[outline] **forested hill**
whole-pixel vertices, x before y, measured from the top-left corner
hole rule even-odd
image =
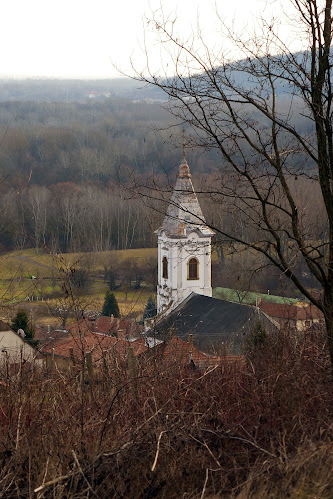
[[[144,84],[128,78],[100,79],[94,80],[82,79],[84,80],[72,79],[40,79],[36,78],[26,79],[15,79],[1,78],[0,74],[0,101],[22,101],[45,102],[85,102],[89,99],[100,99],[112,97],[122,97],[137,100],[165,100],[166,98],[163,92],[157,88],[152,86],[148,86]]]
[[[126,99],[111,98],[104,101],[81,103],[68,103],[4,102],[0,103],[0,130],[2,141],[0,149],[0,170],[3,177],[8,175],[12,178],[25,180],[30,176],[30,184],[47,185],[67,181],[78,183],[88,181],[101,182],[106,185],[109,181],[116,179],[119,166],[133,168],[140,173],[149,169],[158,157],[161,161],[168,156],[168,161],[176,161],[177,153],[173,156],[166,141],[170,133],[155,133],[153,128],[168,128],[171,117],[158,104],[134,103]]]
[[[155,244],[153,233],[163,212],[153,214],[147,211],[140,198],[124,193],[118,182],[120,173],[122,182],[126,182],[125,172],[130,171],[136,176],[155,174],[175,174],[182,156],[182,130],[163,107],[163,94],[148,86],[138,90],[141,84],[131,81],[117,82],[124,94],[118,94],[102,82],[75,81],[72,86],[68,81],[44,82],[38,80],[3,82],[0,101],[0,250],[36,246],[43,246],[64,251],[106,250],[113,248],[149,247]],[[215,150],[188,148],[186,154],[195,180],[221,166],[221,158]],[[298,120],[305,133],[309,132],[303,114],[296,112],[293,119]],[[290,110],[288,95],[280,95],[279,108]],[[234,223],[233,219],[216,221],[212,213],[214,223]],[[206,218],[209,216],[209,202],[205,209]],[[306,188],[298,181],[299,188]],[[247,153],[245,145],[243,153]]]
[[[29,178],[30,185],[40,185],[47,186],[61,182],[69,182],[80,183],[88,181],[105,185],[117,179],[119,169],[125,170],[129,168],[137,173],[156,172],[164,172],[177,166],[181,157],[181,129],[169,127],[175,123],[169,113],[163,109],[163,101],[154,98],[159,94],[153,87],[142,87],[138,82],[119,80],[119,91],[110,92],[105,80],[93,82],[81,81],[64,81],[19,81],[1,83],[9,91],[1,93],[0,106],[0,177],[7,177],[14,188],[19,178],[24,183]],[[204,157],[189,151],[193,170],[206,169],[209,157],[215,158],[214,154],[209,153]],[[170,136],[172,132],[176,141],[179,136],[178,147],[170,147]],[[88,89],[94,89],[92,97],[88,95]],[[66,95],[78,98],[65,100]],[[4,95],[8,95],[8,100],[4,100]],[[43,99],[47,94],[51,99]]]
[[[7,100],[0,101],[0,214],[0,250],[40,246],[64,251],[104,250],[112,248],[148,247],[155,244],[153,233],[159,223],[145,208],[141,199],[130,199],[130,195],[121,188],[118,176],[126,184],[126,171],[145,176],[153,172],[175,174],[182,157],[182,129],[174,126],[174,122],[159,100],[117,95],[94,94],[81,100],[59,99],[42,99],[42,89],[39,100],[30,92],[31,101],[12,92]],[[193,172],[208,172],[216,162],[215,152],[203,152],[191,148],[186,152]],[[29,89],[30,82],[13,82],[23,89]],[[132,89],[140,85],[132,81],[128,86]],[[87,82],[82,82],[82,88],[88,89]],[[76,87],[80,88],[80,82],[75,82]],[[173,133],[174,143],[169,141]],[[108,88],[100,86],[99,91]]]

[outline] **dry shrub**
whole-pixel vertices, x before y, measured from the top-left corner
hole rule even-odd
[[[30,366],[24,366],[15,374],[4,368],[1,375],[0,394],[1,399],[0,422],[0,497],[75,497],[136,497],[140,498],[205,497],[332,497],[332,399],[332,379],[323,333],[314,330],[303,337],[296,337],[286,332],[273,336],[263,345],[249,352],[245,362],[231,362],[226,359],[205,371],[177,365],[162,365],[153,358],[145,358],[134,370],[122,365],[109,376],[91,381],[59,372],[50,375]]]

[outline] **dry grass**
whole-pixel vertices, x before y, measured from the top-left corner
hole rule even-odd
[[[83,268],[89,270],[89,284],[86,289],[78,290],[79,298],[83,309],[101,310],[108,287],[102,276],[105,264],[109,265],[114,261],[120,263],[126,260],[135,261],[139,266],[156,255],[157,249],[142,249],[89,253],[74,253],[62,255],[54,255],[34,250],[15,251],[1,256],[0,300],[3,307],[1,316],[4,320],[8,320],[15,315],[17,307],[22,305],[30,311],[35,322],[42,324],[52,324],[56,321],[53,312],[59,304],[59,296],[63,298],[63,286],[74,268]],[[122,288],[115,292],[122,316],[127,317],[136,317],[141,315],[149,296],[153,292],[144,282],[139,290],[129,288],[126,294]],[[32,279],[33,275],[38,279]]]
[[[332,444],[333,384],[324,341],[319,333],[310,334],[305,338],[293,338],[287,333],[283,333],[258,350],[249,353],[246,363],[232,363],[224,361],[214,369],[205,372],[175,365],[158,365],[152,357],[135,366],[113,365],[93,382],[79,376],[77,372],[48,374],[25,365],[14,375],[4,367],[1,374],[0,393],[1,402],[0,421],[0,497],[75,498],[88,497],[111,498],[170,498],[177,497],[279,498],[294,497],[327,499],[333,497],[333,448]]]
[[[144,248],[140,249],[117,250],[101,252],[79,253],[68,253],[59,255],[55,255],[39,250],[30,249],[19,251],[13,251],[0,256],[2,275],[2,279],[13,279],[22,276],[35,275],[35,276],[51,278],[51,271],[53,266],[54,271],[58,272],[60,267],[69,269],[74,266],[85,265],[88,263],[94,271],[103,271],[105,263],[110,263],[115,257],[119,261],[123,261],[127,259],[133,259],[141,262],[157,255],[157,248]]]

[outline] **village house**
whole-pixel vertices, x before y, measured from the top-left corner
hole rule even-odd
[[[197,349],[194,345],[192,335],[189,335],[187,341],[172,335],[167,342],[162,342],[155,347],[153,352],[149,352],[150,358],[159,363],[163,367],[167,369],[188,367],[192,369],[200,369],[202,370],[213,367],[220,364],[222,359],[225,361],[226,359],[230,362],[238,361],[242,359],[242,356],[230,356],[224,357],[205,353]]]
[[[294,328],[298,331],[303,331],[315,325],[324,325],[324,315],[318,308],[311,304],[302,302],[292,305],[261,301],[258,305],[259,309],[279,323],[281,327],[290,327]]]
[[[76,367],[82,369],[83,363],[90,364],[95,369],[100,369],[106,364],[113,367],[118,364],[126,361],[129,355],[133,354],[136,356],[148,349],[143,338],[138,338],[131,341],[123,338],[119,338],[105,334],[88,331],[84,333],[74,335],[70,334],[67,338],[61,338],[44,347],[43,352],[46,357],[46,361],[48,366],[54,365],[61,369],[67,369],[71,367]]]
[[[23,329],[16,332],[11,329],[8,324],[0,320],[0,365],[3,365],[7,363],[14,364],[20,364],[28,362],[34,362],[42,367],[43,364],[43,357],[34,345],[30,343],[26,338]]]
[[[65,329],[51,329],[49,325],[48,327],[36,325],[35,330],[35,336],[40,342],[42,346],[50,344],[50,342],[63,338],[67,338],[71,335],[77,335],[83,333],[92,332],[101,333],[112,336],[127,338],[127,339],[137,337],[143,332],[143,326],[130,320],[123,318],[114,318],[113,315],[110,317],[103,316],[95,318],[85,318],[71,324]]]
[[[200,351],[194,346],[191,334],[188,342],[176,337],[171,338],[170,341],[164,342],[156,338],[142,335],[142,326],[136,325],[125,319],[115,319],[111,317],[100,317],[95,322],[85,318],[73,324],[61,336],[54,338],[51,330],[48,338],[44,339],[44,345],[42,349],[48,368],[55,367],[67,370],[76,367],[78,371],[90,363],[93,370],[98,372],[107,365],[110,372],[121,365],[125,365],[131,355],[135,357],[137,361],[145,363],[150,359],[158,360],[159,364],[169,368],[176,363],[180,368],[189,365],[196,368],[204,368],[215,365],[219,362],[220,358]]]
[[[93,320],[85,318],[70,325],[67,330],[61,332],[59,336],[51,334],[54,332],[44,333],[42,350],[46,357],[48,363],[53,362],[60,368],[67,368],[71,365],[76,364],[80,364],[87,355],[95,368],[100,368],[105,361],[107,353],[109,363],[111,357],[116,357],[117,361],[125,361],[128,354],[129,348],[131,348],[135,356],[148,348],[145,344],[145,340],[140,334],[143,328],[139,325],[129,320],[103,316]]]

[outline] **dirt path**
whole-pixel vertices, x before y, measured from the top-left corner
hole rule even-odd
[[[31,258],[28,257],[23,255],[16,255],[13,257],[23,261],[34,264],[34,265],[39,266],[45,268],[57,270],[56,269],[54,266],[36,261]]]

